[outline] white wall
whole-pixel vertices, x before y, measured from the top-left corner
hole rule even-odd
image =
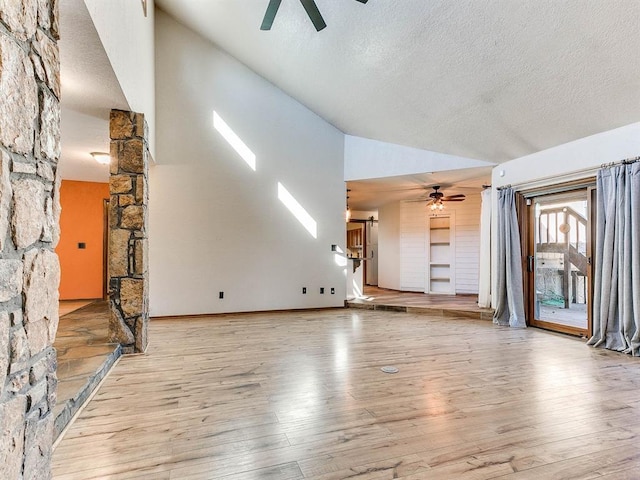
[[[358,180],[450,170],[468,168],[492,166],[496,164],[490,162],[425,150],[354,136],[345,135],[345,164],[344,168],[346,181]]]
[[[142,2],[138,0],[84,0],[113,69],[131,109],[144,114],[149,128],[149,143],[151,155],[155,158],[156,152],[155,138],[156,134],[154,46],[154,0],[148,0],[147,13],[146,18],[142,8]]]
[[[455,246],[456,250],[455,259],[455,267],[456,293],[467,294],[477,294],[479,286],[480,244],[481,193],[467,195],[464,202],[454,204],[448,203],[446,208],[455,211]]]
[[[426,209],[424,203],[410,202],[400,202],[400,261],[396,266],[400,271],[400,290],[407,291],[425,292],[426,258]]]
[[[372,215],[376,221],[378,217],[378,214],[377,210],[366,211],[362,211],[352,210],[351,215],[351,219],[354,220],[369,220]]]
[[[400,202],[385,205],[379,208],[378,213],[379,222],[378,225],[378,287],[399,290],[400,290],[400,270],[399,266],[400,260]]]
[[[330,245],[336,244],[345,250],[344,191],[343,171],[344,137],[342,133],[259,76],[162,12],[156,10],[157,127],[157,164],[150,171],[150,311],[154,316],[171,315],[342,306],[346,291],[345,265],[338,266]],[[215,110],[256,155],[256,171],[252,170],[213,127],[212,118]],[[277,198],[280,181],[317,222],[317,239],[313,237]],[[218,300],[218,291],[224,291],[225,299]],[[324,286],[326,293],[320,296],[319,288]],[[302,287],[307,287],[307,295],[302,295]]]
[[[623,127],[587,137],[533,154],[518,158],[495,167],[492,172],[492,184],[494,188],[510,184],[520,188],[525,188],[530,185],[548,185],[594,175],[594,170],[604,163],[617,162],[624,159],[640,155],[640,122]],[[595,169],[591,172],[584,172],[584,169]]]
[[[493,198],[492,217],[497,218],[497,192],[494,188],[511,184],[516,190],[550,185],[593,176],[601,165],[605,163],[617,162],[640,155],[640,122],[619,128],[600,133],[516,159],[502,164],[494,168],[492,174]],[[496,264],[497,260],[496,221],[492,225],[492,292],[496,287]]]

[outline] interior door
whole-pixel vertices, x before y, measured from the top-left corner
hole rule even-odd
[[[367,250],[365,256],[368,260],[365,264],[367,268],[366,273],[366,285],[378,286],[378,222],[371,220],[366,223],[365,236],[366,236]]]
[[[591,246],[592,242],[591,213],[591,193],[588,187],[561,193],[542,195],[531,198],[529,215],[531,219],[529,231],[528,282],[529,324],[539,327],[580,336],[589,336],[591,331]]]

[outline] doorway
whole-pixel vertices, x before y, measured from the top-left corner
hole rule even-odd
[[[102,257],[103,265],[103,283],[102,300],[108,300],[108,293],[109,289],[108,287],[109,277],[108,267],[109,253],[109,223],[110,201],[108,197],[103,200],[103,259]]]
[[[592,234],[591,207],[591,188],[585,187],[559,193],[537,195],[528,200],[530,221],[528,249],[528,305],[530,325],[556,331],[585,337],[591,334],[591,256]]]

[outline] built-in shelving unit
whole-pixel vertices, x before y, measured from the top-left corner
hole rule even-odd
[[[455,294],[455,252],[453,241],[455,237],[453,232],[454,224],[451,214],[445,215],[438,214],[428,218],[427,233],[428,231],[427,242],[428,263],[426,289],[426,293]]]

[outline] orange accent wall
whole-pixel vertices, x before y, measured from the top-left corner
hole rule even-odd
[[[60,199],[62,208],[60,220],[61,237],[56,251],[59,256],[61,268],[60,300],[103,298],[103,205],[104,200],[109,198],[109,183],[100,183],[63,180],[61,184]],[[78,246],[82,241],[87,247],[81,250]]]

